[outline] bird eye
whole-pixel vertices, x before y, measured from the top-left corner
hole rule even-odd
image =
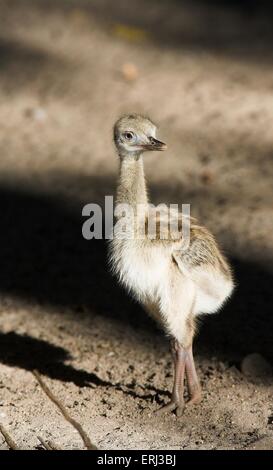
[[[128,140],[132,140],[134,135],[133,134],[132,132],[126,132],[124,135],[125,139]]]

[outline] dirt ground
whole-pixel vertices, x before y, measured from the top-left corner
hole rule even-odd
[[[0,1],[0,206],[1,220],[0,243],[0,422],[22,449],[41,448],[37,436],[53,441],[64,449],[80,449],[84,447],[77,433],[45,395],[31,372],[36,368],[52,391],[82,425],[94,443],[101,449],[273,449],[273,392],[271,371],[250,370],[250,375],[242,372],[242,360],[249,354],[258,353],[269,363],[273,364],[272,265],[273,232],[272,215],[273,92],[272,19],[252,1],[247,12],[240,3],[200,1],[130,0],[8,1]],[[111,129],[114,121],[124,112],[143,112],[159,124],[159,136],[168,143],[168,153],[146,156],[146,173],[153,202],[191,203],[191,212],[213,231],[232,261],[237,285],[233,298],[218,315],[204,318],[195,345],[197,366],[203,389],[203,402],[194,408],[187,408],[180,419],[174,415],[158,416],[153,412],[169,399],[173,372],[167,339],[118,285],[107,271],[105,242],[98,240],[85,241],[81,234],[83,204],[90,202],[104,203],[104,196],[114,194],[118,165],[112,143]],[[4,439],[0,436],[0,449],[8,449]]]

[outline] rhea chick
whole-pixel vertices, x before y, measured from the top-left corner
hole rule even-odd
[[[165,222],[175,216],[170,210],[161,211],[158,215],[151,207],[148,200],[144,175],[143,156],[145,151],[163,151],[167,146],[156,138],[156,127],[150,119],[137,115],[128,115],[119,119],[114,126],[114,140],[120,160],[120,170],[115,205],[116,225],[113,239],[110,243],[110,258],[113,269],[121,282],[140,303],[144,308],[161,326],[171,339],[171,345],[174,361],[174,381],[171,402],[160,410],[175,410],[178,417],[182,414],[184,407],[184,382],[187,382],[189,399],[188,403],[198,403],[201,399],[201,392],[193,357],[192,346],[198,316],[216,312],[231,294],[233,289],[233,283],[231,271],[212,234],[204,227],[180,213],[176,217],[180,225],[190,220],[189,238],[186,249],[182,230],[174,237],[170,230],[170,224]],[[130,207],[131,211],[127,221],[130,226],[130,236],[124,236],[124,224],[118,224],[124,216],[123,212],[125,207]],[[147,228],[152,220],[156,229],[151,236]]]

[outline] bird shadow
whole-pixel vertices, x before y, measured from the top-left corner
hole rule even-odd
[[[82,311],[106,317],[124,324],[124,329],[128,324],[140,331],[148,331],[151,336],[157,334],[155,326],[142,310],[118,285],[109,272],[107,260],[106,242],[102,240],[85,240],[82,235],[82,208],[84,201],[76,202],[71,210],[72,201],[53,194],[42,194],[30,189],[26,190],[1,185],[0,192],[1,229],[0,234],[0,293],[15,298],[48,306],[67,307],[75,313],[75,321],[80,322]],[[244,355],[251,352],[259,352],[273,362],[272,334],[273,320],[270,301],[271,296],[272,276],[266,269],[254,262],[232,259],[237,285],[234,295],[218,315],[207,316],[202,323],[197,345],[201,355],[215,355],[226,360],[238,360]],[[5,335],[1,332],[0,341],[0,362],[19,366],[29,370],[36,368],[51,377],[71,381],[81,386],[89,382],[99,385],[110,386],[110,382],[103,382],[93,374],[78,371],[63,362],[70,358],[64,349],[43,342],[14,334]],[[109,195],[113,182],[110,178],[102,179],[89,177],[91,193],[97,194],[97,188],[103,187]],[[48,365],[48,358],[53,358],[54,368]],[[64,315],[66,308],[60,308]],[[51,308],[45,310],[50,315]],[[164,188],[161,195],[165,197]]]
[[[16,366],[28,371],[38,370],[41,373],[53,379],[58,379],[67,382],[72,382],[81,387],[89,384],[100,385],[105,385],[104,381],[99,379],[96,375],[82,370],[78,370],[71,366],[63,363],[71,359],[70,353],[62,347],[51,344],[41,339],[37,339],[28,335],[21,335],[15,332],[4,333],[0,332],[0,352],[1,362],[9,366]]]
[[[55,345],[44,340],[35,338],[28,335],[22,335],[15,332],[3,333],[0,332],[0,362],[11,367],[18,367],[30,372],[36,371],[52,379],[56,379],[65,382],[71,382],[80,387],[89,387],[94,388],[98,386],[108,388],[113,388],[135,398],[139,398],[147,400],[154,400],[160,403],[162,401],[158,395],[170,396],[169,392],[156,388],[149,384],[146,384],[142,394],[135,390],[135,382],[130,383],[112,382],[109,380],[104,380],[93,372],[88,372],[82,369],[78,369],[69,364],[64,363],[72,359],[70,353],[62,347]]]

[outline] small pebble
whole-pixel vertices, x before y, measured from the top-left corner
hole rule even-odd
[[[46,110],[40,107],[36,107],[38,108],[27,108],[25,111],[25,113],[26,117],[30,118],[36,121],[41,123],[45,121],[47,118],[47,114]]]
[[[122,74],[123,78],[127,81],[135,81],[138,77],[139,75],[137,67],[132,63],[124,63],[122,67]]]
[[[209,170],[203,170],[200,175],[200,177],[201,181],[205,184],[209,184],[213,181],[214,177],[213,173]]]

